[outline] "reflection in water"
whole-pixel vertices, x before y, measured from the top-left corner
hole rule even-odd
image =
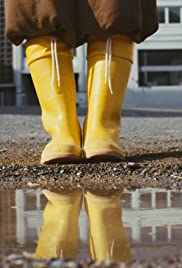
[[[124,261],[128,261],[131,259],[129,243],[127,237],[126,232],[121,221],[121,191],[111,191],[85,191],[85,208],[89,219],[90,227],[89,238],[90,250],[90,254],[92,259],[101,260]]]
[[[44,221],[42,231],[39,239],[38,244],[35,255],[36,257],[45,258],[50,258],[54,257],[68,259],[66,258],[76,259],[78,247],[78,219],[80,212],[82,201],[82,192],[78,191],[70,191],[54,192],[46,190],[45,189],[44,193],[48,200],[48,202],[44,211]]]
[[[92,259],[100,260],[125,261],[129,261],[131,258],[129,245],[126,233],[121,221],[121,191],[92,191],[86,190],[84,193],[84,201],[85,207],[89,220],[90,227],[89,238],[90,255]],[[48,200],[48,203],[44,211],[44,223],[36,251],[35,256],[41,258],[51,258],[51,257],[76,259],[78,248],[78,220],[82,202],[82,191],[64,191],[56,192],[45,190],[44,193]]]
[[[139,259],[157,257],[172,256],[176,254],[182,254],[182,191],[173,191],[157,189],[139,189],[135,191],[124,191],[120,201],[120,193],[116,191],[112,192],[101,192],[85,191],[83,196],[82,192],[71,192],[67,193],[63,191],[56,193],[45,190],[43,195],[41,190],[27,190],[5,191],[0,191],[0,251],[8,250],[8,252],[20,252],[24,251],[33,252],[38,255],[43,256],[49,252],[47,256],[64,257],[77,255],[78,248],[78,258],[85,258],[89,256],[88,248],[90,248],[92,258],[116,260],[120,255],[122,250],[122,258],[126,259],[130,257],[128,241],[123,226],[126,228],[129,239],[133,258]],[[122,226],[120,203],[122,202]],[[81,206],[82,199],[84,199],[85,207]],[[43,210],[45,206],[44,221],[43,226]],[[88,218],[90,223],[90,229],[88,226]],[[78,216],[80,212],[79,223],[78,225]],[[40,234],[39,244],[37,240]]]

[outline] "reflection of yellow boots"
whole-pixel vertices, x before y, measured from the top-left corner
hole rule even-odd
[[[108,260],[113,261],[130,261],[131,257],[130,248],[126,232],[122,224],[121,217],[121,192],[113,190],[108,192],[106,191],[86,191],[85,196],[85,205],[87,213],[89,218],[90,226],[90,253],[92,258],[100,261],[104,261]]]
[[[82,192],[77,190],[73,191],[61,191],[56,193],[51,191],[45,190],[44,193],[49,201],[44,211],[44,222],[35,255],[35,257],[40,258],[68,258],[75,259],[77,255],[78,243],[78,220],[82,202]]]
[[[63,43],[48,36],[41,37],[32,39],[26,43],[26,52],[28,63],[42,111],[42,120],[45,130],[49,133],[53,140],[47,144],[42,154],[41,163],[48,163],[62,161],[79,160],[81,151],[80,144],[80,129],[76,113],[76,95],[75,82],[72,64],[72,56],[70,51],[66,44]]]
[[[84,150],[87,158],[98,157],[108,157],[109,159],[114,158],[114,159],[123,157],[123,152],[120,145],[119,135],[120,127],[120,117],[121,107],[123,103],[131,67],[133,55],[133,42],[125,36],[117,35],[107,40],[107,46],[105,41],[90,40],[88,44],[88,51],[87,55],[88,65],[87,97],[88,99],[88,111],[84,126]]]

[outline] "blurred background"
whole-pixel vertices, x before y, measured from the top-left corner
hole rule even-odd
[[[128,87],[124,108],[145,108],[168,109],[180,109],[182,102],[182,0],[157,0],[160,26],[158,32],[144,42],[135,46],[134,61]],[[38,105],[38,102],[27,64],[24,45],[17,47],[13,46],[6,40],[4,30],[5,25],[4,14],[4,0],[0,0],[0,106],[18,106],[20,107],[25,105],[34,106]],[[86,107],[85,84],[86,86],[86,45],[83,45],[74,51],[74,67],[77,86],[77,105],[82,108]]]

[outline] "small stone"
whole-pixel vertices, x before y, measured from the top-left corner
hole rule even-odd
[[[15,260],[20,256],[16,254],[11,254],[6,257],[6,261],[10,261]]]
[[[4,148],[0,150],[0,153],[4,153],[7,152],[7,149]]]
[[[170,176],[178,180],[182,180],[182,177],[180,176],[178,176],[173,174]]]
[[[28,182],[27,185],[27,186],[31,188],[38,187],[40,185],[37,183]]]
[[[135,163],[133,162],[128,162],[124,167],[125,169],[129,168],[130,169],[135,169],[139,166]]]
[[[33,256],[34,255],[28,252],[24,251],[22,253],[23,257],[28,258],[32,258]]]

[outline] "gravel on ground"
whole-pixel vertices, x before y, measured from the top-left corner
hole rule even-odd
[[[168,257],[164,258],[156,258],[152,260],[133,260],[129,262],[114,262],[108,261],[104,262],[91,260],[85,260],[75,261],[71,260],[53,259],[33,259],[30,254],[26,253],[22,254],[14,254],[6,255],[0,254],[0,263],[1,267],[12,268],[22,267],[46,268],[53,268],[51,267],[58,268],[101,268],[161,268],[182,268],[182,258],[179,256],[174,256],[171,258]]]
[[[123,161],[115,163],[109,162],[90,163],[83,160],[76,164],[65,164],[43,165],[39,164],[41,152],[48,141],[49,137],[42,128],[40,115],[34,114],[27,114],[26,110],[20,114],[14,114],[0,113],[0,189],[29,188],[56,188],[60,189],[67,188],[86,188],[119,189],[125,187],[132,190],[138,188],[149,187],[173,189],[182,189],[182,123],[181,116],[153,116],[135,115],[122,117],[121,142],[126,153],[126,157]],[[80,121],[83,125],[84,116],[79,116]]]

